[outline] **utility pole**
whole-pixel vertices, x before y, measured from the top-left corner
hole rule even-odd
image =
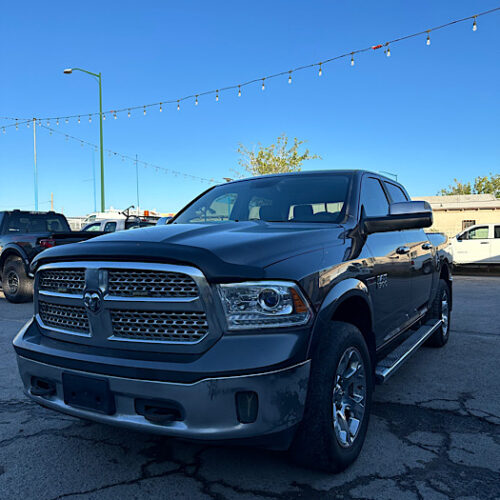
[[[94,212],[97,212],[96,197],[96,188],[95,169],[95,155],[93,150],[92,155],[92,162],[93,182],[93,188],[94,208]]]
[[[137,205],[138,215],[139,213],[140,202],[139,199],[139,186],[138,167],[138,156],[136,153],[136,159],[135,163],[136,171],[136,187],[137,201]]]
[[[34,187],[35,207],[35,211],[38,211],[38,184],[37,161],[36,138],[36,118],[33,118],[32,122],[33,124],[33,130],[34,152]]]

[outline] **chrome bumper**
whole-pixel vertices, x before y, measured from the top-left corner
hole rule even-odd
[[[306,397],[310,366],[310,360],[282,370],[257,374],[206,379],[190,384],[142,380],[95,374],[67,369],[35,361],[18,355],[17,359],[26,394],[36,402],[48,408],[78,417],[138,430],[190,439],[207,440],[225,440],[251,438],[277,433],[291,428],[301,421]],[[114,414],[108,415],[73,407],[65,403],[62,381],[63,372],[108,381],[110,390],[113,396],[116,410]],[[148,399],[172,401],[182,408],[182,420],[160,423],[152,422],[136,412],[135,399]],[[258,397],[258,410],[256,420],[251,423],[241,423],[238,418],[236,406],[236,392],[254,391]],[[32,377],[39,377],[55,383],[55,393],[48,396],[36,396],[31,391]]]

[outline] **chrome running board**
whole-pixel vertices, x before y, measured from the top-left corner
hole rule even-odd
[[[392,351],[384,358],[379,361],[376,367],[375,373],[376,377],[375,380],[377,384],[382,384],[400,368],[423,343],[441,326],[442,320],[432,320],[422,326],[396,348]]]

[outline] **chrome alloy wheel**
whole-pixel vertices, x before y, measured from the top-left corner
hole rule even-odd
[[[449,327],[449,308],[448,295],[446,291],[443,291],[442,297],[441,300],[441,313],[442,329],[442,333],[443,337],[446,337],[448,333]]]
[[[12,294],[16,294],[18,290],[19,286],[19,279],[18,275],[14,271],[10,271],[7,276],[6,283],[10,293]]]
[[[337,440],[342,447],[347,448],[353,444],[359,432],[364,415],[366,399],[366,376],[364,363],[360,352],[354,347],[349,347],[343,354],[337,367],[335,378],[335,385],[333,391],[333,424]]]

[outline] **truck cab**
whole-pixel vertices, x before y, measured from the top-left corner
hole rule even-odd
[[[453,261],[455,265],[478,264],[500,264],[500,223],[496,224],[490,223],[488,224],[477,224],[472,226],[461,232],[451,239],[451,245],[453,256]]]

